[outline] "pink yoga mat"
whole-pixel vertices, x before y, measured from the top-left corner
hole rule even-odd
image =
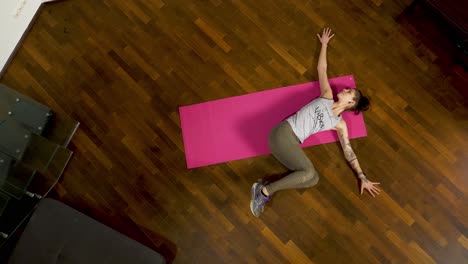
[[[192,105],[180,107],[179,109],[187,166],[188,168],[192,168],[263,155],[271,153],[268,146],[268,136],[271,129],[286,118],[320,95],[319,81],[312,82],[243,95]],[[367,134],[362,114],[357,115],[345,112],[343,117],[347,124],[350,138],[365,137]],[[301,146],[304,147],[338,141],[336,131],[323,131],[309,137]],[[329,82],[335,94],[346,87],[355,88],[354,77],[351,75],[330,79]]]

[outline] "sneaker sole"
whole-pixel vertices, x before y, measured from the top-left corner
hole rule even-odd
[[[254,212],[253,207],[254,202],[255,198],[255,190],[258,184],[259,183],[254,183],[252,186],[251,191],[251,195],[250,208],[253,215],[257,217]]]

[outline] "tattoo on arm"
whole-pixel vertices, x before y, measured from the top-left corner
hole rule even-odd
[[[367,182],[367,180],[364,175],[361,168],[357,158],[353,150],[349,141],[349,138],[345,135],[341,133],[339,133],[339,137],[342,148],[346,159],[352,168],[356,173],[360,179]]]
[[[367,183],[368,181],[364,173],[360,172],[362,173],[359,173],[358,178]]]
[[[342,149],[344,150],[344,154],[348,162],[352,161],[353,160],[357,159],[356,155],[355,155],[353,150],[352,149],[351,145],[349,143]]]
[[[339,138],[341,143],[344,154],[347,161],[350,162],[358,158],[356,156],[354,153],[348,138],[347,136],[340,134]]]
[[[358,178],[365,182],[369,182],[366,177],[366,176],[362,171],[360,174],[359,172]]]
[[[358,177],[362,175],[363,175],[363,173],[359,163],[357,159],[351,162],[350,163],[351,166],[358,176]]]

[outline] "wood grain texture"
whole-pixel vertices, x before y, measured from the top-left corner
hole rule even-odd
[[[467,73],[454,64],[449,63],[443,49],[434,49],[417,30],[418,19],[409,20],[402,16],[410,1],[361,0],[343,1],[245,1],[241,0],[169,1],[82,0],[57,2],[45,6],[1,81],[6,84],[50,107],[59,114],[67,114],[82,123],[69,148],[76,152],[55,192],[55,197],[160,252],[176,263],[464,263],[468,260],[468,151]],[[279,177],[287,171],[270,155],[190,170],[186,169],[178,110],[180,106],[317,80],[316,65],[320,46],[316,36],[324,26],[330,26],[336,34],[328,49],[328,76],[333,77],[354,73],[358,87],[371,97],[372,107],[365,115],[369,136],[351,141],[364,170],[372,180],[380,182],[383,193],[376,198],[358,194],[357,183],[345,161],[338,143],[307,148],[306,152],[322,176],[318,185],[312,189],[283,191],[276,194],[260,218],[253,217],[249,211],[250,185],[258,179]]]

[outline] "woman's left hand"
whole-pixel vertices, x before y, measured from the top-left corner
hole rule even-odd
[[[375,182],[371,182],[365,178],[363,179],[361,179],[361,195],[362,195],[364,190],[366,190],[374,197],[380,193],[380,189],[373,185],[379,185],[380,183]]]
[[[334,34],[331,33],[331,29],[329,28],[325,28],[324,27],[323,32],[321,37],[318,33],[317,35],[320,41],[323,45],[327,45],[330,40],[334,37]]]

